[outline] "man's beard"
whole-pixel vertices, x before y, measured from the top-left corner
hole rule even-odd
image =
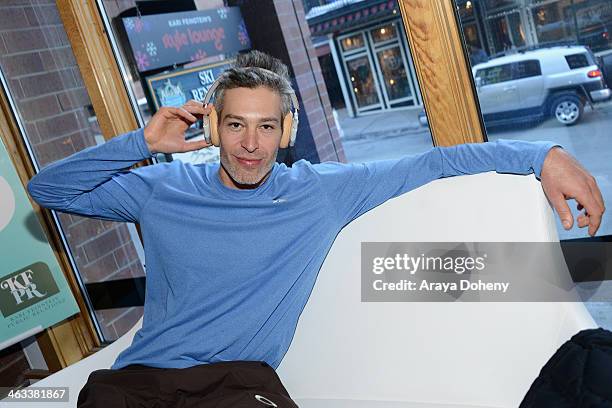
[[[276,159],[277,151],[271,159],[264,164],[259,166],[256,172],[250,172],[241,167],[236,158],[232,156],[232,157],[225,151],[223,151],[220,156],[221,165],[236,184],[243,185],[254,186],[261,182],[264,177],[269,173]]]

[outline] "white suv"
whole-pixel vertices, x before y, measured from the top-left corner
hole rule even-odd
[[[596,58],[589,49],[583,46],[559,46],[521,52],[492,59],[484,63],[478,64],[472,68],[484,121],[488,125],[501,125],[522,122],[532,122],[552,116],[564,125],[575,125],[582,117],[584,105],[609,99],[612,92],[606,87],[602,73],[596,62]]]

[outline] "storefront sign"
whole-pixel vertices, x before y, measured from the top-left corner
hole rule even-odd
[[[215,10],[195,11],[152,15],[126,18],[122,19],[138,70],[142,72],[197,60],[212,56],[223,54],[232,54],[251,47],[250,40],[245,25],[238,7],[225,7]]]
[[[229,60],[222,62],[185,69],[176,70],[171,72],[148,77],[145,79],[153,99],[154,108],[157,110],[162,106],[169,106],[180,107],[190,99],[194,99],[198,101],[203,101],[209,88],[214,82],[218,76],[233,64],[233,60]]]
[[[0,141],[0,329],[0,350],[37,333],[79,312],[77,304],[69,288],[58,263],[34,212],[24,189],[10,159],[4,144]]]

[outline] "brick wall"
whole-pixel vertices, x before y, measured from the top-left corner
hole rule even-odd
[[[95,144],[94,136],[100,133],[95,117],[91,117],[91,104],[59,15],[55,2],[51,0],[2,0],[0,4],[0,66],[8,81],[10,91],[16,103],[19,117],[26,131],[26,136],[32,147],[39,168]],[[80,274],[86,283],[129,277],[142,276],[144,272],[126,224],[96,220],[68,214],[58,213],[62,230],[65,234]],[[142,308],[114,309],[96,312],[105,335],[110,339],[114,339],[134,323],[142,313]]]

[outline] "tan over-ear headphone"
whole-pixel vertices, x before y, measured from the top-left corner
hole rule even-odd
[[[292,112],[288,112],[283,119],[283,132],[280,143],[280,148],[285,148],[294,146],[297,133],[299,119],[298,116],[299,104],[294,91],[290,95],[292,103]],[[204,139],[215,146],[219,146],[220,142],[217,125],[218,123],[218,116],[215,107],[213,106],[210,114],[203,119]],[[203,101],[204,107],[208,104],[219,84],[218,78],[209,89]],[[278,76],[275,72],[259,67],[254,68],[266,71]]]

